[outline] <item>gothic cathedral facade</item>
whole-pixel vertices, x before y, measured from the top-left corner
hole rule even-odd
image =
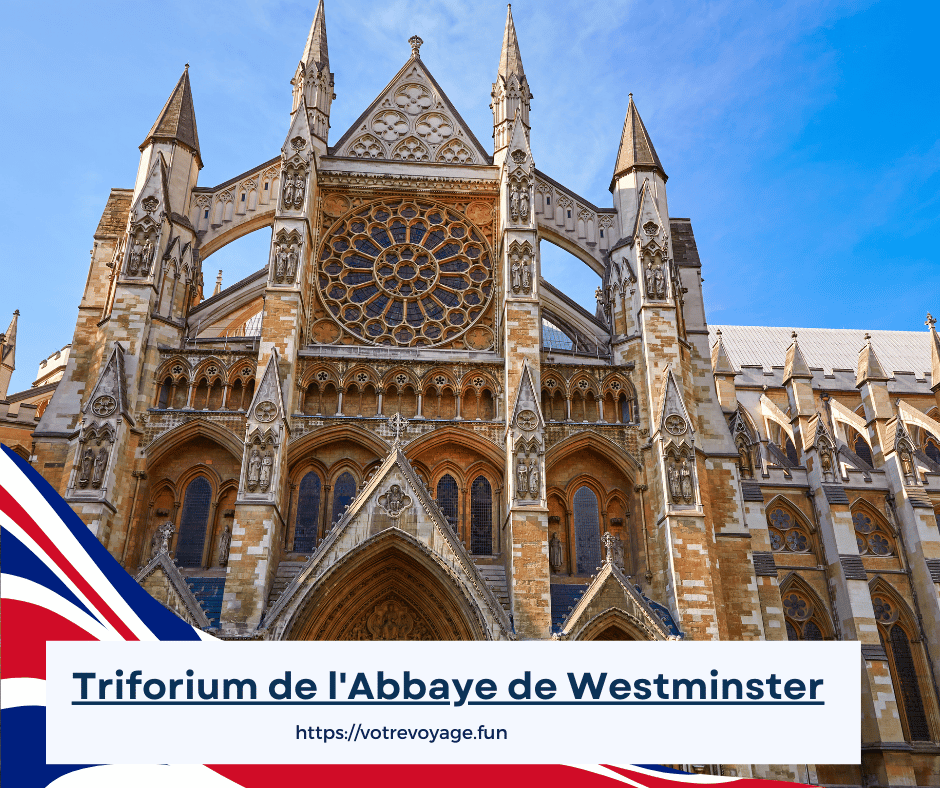
[[[417,36],[407,62],[350,129],[331,143],[329,131],[334,89],[322,0],[292,81],[293,106],[278,155],[217,186],[197,185],[202,163],[188,69],[144,140],[134,188],[112,190],[99,225],[72,343],[57,377],[7,397],[16,321],[3,340],[0,431],[64,497],[112,555],[156,597],[193,623],[228,639],[860,640],[863,721],[860,764],[839,767],[720,765],[705,770],[841,785],[940,786],[940,441],[940,339],[931,320],[927,332],[851,332],[706,326],[699,256],[689,220],[669,216],[665,171],[631,95],[610,186],[612,206],[599,207],[537,169],[530,146],[530,89],[510,11],[492,94],[493,148],[480,144],[423,61]],[[272,232],[269,257],[254,275],[204,298],[202,272],[211,253],[260,227]],[[556,243],[601,277],[596,311],[587,311],[541,277],[540,244]],[[836,340],[853,342],[853,358],[840,365]]]

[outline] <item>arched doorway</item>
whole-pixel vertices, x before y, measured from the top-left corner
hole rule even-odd
[[[398,531],[385,531],[349,553],[322,578],[300,593],[303,599],[286,614],[289,618],[279,629],[281,638],[291,640],[490,640],[478,608],[462,591],[456,581],[410,537]]]

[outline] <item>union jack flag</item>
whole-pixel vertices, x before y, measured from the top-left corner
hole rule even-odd
[[[764,780],[689,774],[658,766],[466,765],[365,766],[361,765],[52,765],[46,763],[46,642],[51,641],[148,641],[215,640],[211,636],[189,625],[156,601],[123,569],[61,497],[32,467],[4,445],[0,454],[0,551],[2,555],[0,641],[3,645],[0,714],[2,777],[7,788],[74,788],[118,786],[172,786],[176,788],[259,788],[273,784],[351,781],[417,788],[445,783],[451,788],[530,784],[600,787],[618,783],[640,788],[675,788],[682,784],[738,783],[735,788],[793,785]],[[182,719],[176,735],[191,735]]]

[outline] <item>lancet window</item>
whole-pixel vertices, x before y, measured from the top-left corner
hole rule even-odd
[[[886,556],[894,554],[894,541],[888,532],[887,528],[884,524],[864,510],[853,513],[853,523],[855,530],[859,553],[863,555],[869,555]]]
[[[211,503],[212,490],[209,482],[204,476],[196,476],[187,487],[184,497],[175,556],[177,564],[182,567],[201,567],[203,563],[203,555]]]
[[[803,640],[807,641],[824,639],[822,624],[820,616],[809,596],[794,590],[783,593],[783,600],[786,628],[788,639],[792,641]]]
[[[352,474],[347,471],[342,473],[336,481],[333,488],[333,497],[332,522],[335,523],[351,503],[356,493],[356,483]]]
[[[574,498],[574,521],[576,542],[577,574],[592,574],[601,563],[598,499],[592,489],[586,486],[581,486],[576,492]]]
[[[319,475],[315,472],[311,471],[304,476],[300,484],[297,503],[297,512],[295,521],[294,552],[313,552],[316,546],[320,510],[321,492],[321,481]]]
[[[782,506],[777,506],[768,513],[770,541],[773,551],[780,552],[807,553],[811,548],[811,542],[810,537],[806,530],[790,511]]]
[[[492,489],[488,480],[482,475],[476,478],[471,486],[471,553],[478,555],[492,555]]]
[[[458,531],[458,486],[452,475],[446,474],[438,481],[436,493],[437,502],[452,529],[456,532]]]

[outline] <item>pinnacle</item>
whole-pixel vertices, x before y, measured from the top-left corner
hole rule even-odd
[[[17,309],[13,314],[11,321],[7,330],[4,334],[0,334],[2,341],[0,341],[0,354],[2,354],[2,361],[8,366],[12,368],[14,363],[18,317],[21,313]]]
[[[319,71],[328,66],[329,59],[328,55],[327,36],[325,18],[324,0],[319,0],[318,6],[315,15],[307,40],[302,59],[305,68],[309,68],[313,63]]]
[[[927,323],[931,337],[931,379],[932,387],[940,386],[940,338],[936,329],[936,321],[929,313],[927,319]]]
[[[711,361],[714,374],[735,375],[737,374],[730,360],[722,338],[722,333],[719,329],[717,332],[718,338],[715,344],[712,348]]]
[[[142,149],[153,140],[169,140],[179,142],[193,150],[201,163],[195,113],[188,70],[190,64],[186,64],[182,75],[140,148]]]
[[[812,378],[812,374],[808,366],[808,364],[798,344],[797,337],[795,330],[792,334],[793,340],[787,351],[783,381],[785,385],[792,378]]]
[[[665,179],[665,172],[648,133],[638,112],[631,92],[627,111],[613,176],[614,179],[638,166],[651,167],[659,170]]]
[[[865,343],[859,353],[859,359],[857,367],[857,372],[856,385],[859,386],[866,381],[883,381],[888,380],[888,376],[885,372],[883,367],[872,345],[870,334],[865,333]]]
[[[507,10],[507,17],[501,54],[498,75],[507,80],[513,73],[521,79],[525,76],[518,41],[511,11],[511,4]]]

